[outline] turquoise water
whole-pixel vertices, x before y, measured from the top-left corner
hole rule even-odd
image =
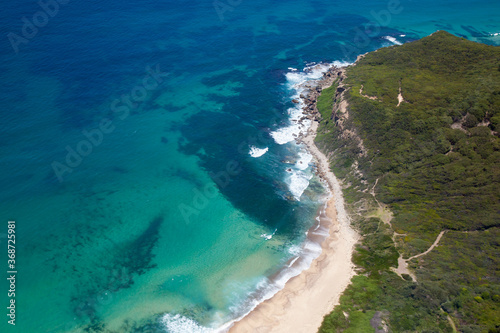
[[[0,323],[2,332],[196,332],[208,327],[217,328],[250,310],[260,298],[276,290],[293,271],[277,274],[296,255],[315,255],[302,249],[306,230],[312,226],[326,191],[314,174],[309,154],[290,140],[295,129],[289,119],[294,115],[294,85],[320,73],[302,70],[313,63],[353,62],[357,55],[385,46],[411,41],[440,29],[483,43],[500,45],[499,1],[354,1],[340,4],[323,1],[222,1],[218,2],[158,1],[107,3],[96,0],[53,5],[43,17],[40,5],[31,0],[5,4],[0,15],[3,40],[0,46],[0,77],[3,83],[0,93],[0,214],[5,223],[0,232],[1,247],[7,248],[7,220],[16,220],[16,326],[9,325],[6,318]],[[1,303],[8,307],[7,284],[3,278]],[[26,20],[39,23],[35,31],[25,24]]]

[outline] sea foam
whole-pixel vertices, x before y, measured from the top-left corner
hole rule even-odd
[[[251,311],[260,303],[272,297],[283,288],[288,281],[310,267],[311,263],[320,255],[322,250],[320,245],[310,240],[306,240],[303,246],[293,245],[289,248],[289,253],[294,254],[294,258],[292,258],[287,266],[272,278],[264,277],[257,283],[256,290],[248,295],[250,296],[244,302],[234,306],[231,311],[241,314],[237,320],[238,320]],[[245,313],[239,312],[243,309],[247,309]],[[225,324],[230,326],[232,322]],[[193,331],[196,332],[206,332],[204,331]]]
[[[301,132],[305,132],[310,126],[312,122],[308,119],[303,119],[299,122],[304,116],[302,109],[304,106],[303,100],[300,100],[294,107],[287,110],[289,117],[289,125],[278,129],[270,133],[275,142],[281,145],[293,141]],[[286,86],[292,93],[291,99],[299,99],[301,93],[305,92],[307,88],[303,86],[307,81],[320,79],[323,75],[332,65],[330,64],[317,64],[317,65],[306,67],[304,70],[300,72],[293,68],[286,75]]]
[[[194,333],[214,333],[218,331],[216,330],[199,325],[197,322],[189,318],[182,316],[178,314],[174,315],[170,314],[165,314],[161,319],[162,324],[166,327],[169,333],[183,333],[187,332]]]
[[[290,68],[290,72],[285,75],[286,79],[286,87],[291,93],[291,98],[300,101],[293,107],[288,109],[287,112],[289,116],[289,125],[280,128],[270,133],[276,143],[281,145],[293,141],[300,133],[308,130],[311,124],[311,120],[304,118],[304,114],[302,110],[305,105],[303,101],[300,99],[300,95],[309,88],[305,85],[310,81],[321,79],[324,73],[333,66],[340,67],[346,66],[352,63],[336,61],[332,63],[313,64],[304,68],[304,70],[300,72],[294,68]]]
[[[295,165],[296,168],[300,170],[304,170],[308,168],[310,163],[312,160],[313,156],[305,150],[303,150],[297,155],[299,155],[299,159],[297,161]]]
[[[251,146],[250,148],[249,155],[255,158],[257,158],[264,155],[268,150],[269,149],[268,147],[264,148],[258,148],[254,146]]]
[[[289,176],[288,183],[289,189],[292,194],[297,201],[300,201],[300,199],[303,193],[307,188],[309,185],[309,181],[312,177],[312,174],[308,174],[302,171],[298,170],[299,171],[290,171],[291,175]]]
[[[395,45],[402,45],[402,43],[400,42],[395,38],[391,36],[383,36],[385,37],[381,37],[387,40]]]
[[[290,98],[299,102],[287,110],[289,117],[289,124],[273,131],[270,134],[276,143],[280,145],[295,141],[301,134],[305,134],[311,125],[311,120],[305,117],[303,110],[305,104],[300,95],[307,92],[310,88],[309,84],[314,81],[321,79],[324,73],[333,66],[344,66],[349,63],[336,62],[329,64],[312,64],[304,68],[304,70],[299,72],[294,68],[289,68],[290,72],[286,73],[286,87],[290,92]],[[285,180],[289,190],[295,200],[299,201],[302,195],[309,185],[309,182],[312,177],[312,172],[309,167],[313,157],[306,149],[301,149],[297,154],[298,158],[293,167],[287,167],[288,174]]]
[[[287,111],[291,125],[286,126],[278,129],[270,133],[275,142],[282,145],[295,140],[301,132],[306,131],[310,127],[311,121],[308,119],[303,119],[301,123],[298,121],[304,116],[302,111],[303,103],[299,102],[295,108],[289,108]],[[297,96],[292,96],[295,98],[299,98],[298,94]]]
[[[260,237],[265,239],[268,240],[272,239],[275,234],[277,231],[277,230],[276,228],[272,234],[267,234],[265,233],[261,234],[261,236]]]

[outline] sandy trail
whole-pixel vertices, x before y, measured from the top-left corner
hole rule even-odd
[[[444,231],[441,231],[432,245],[425,251],[424,252],[406,259],[406,261],[409,261],[416,258],[423,256],[427,254],[431,251],[438,245],[440,241],[442,236],[448,231],[446,230],[442,230]]]

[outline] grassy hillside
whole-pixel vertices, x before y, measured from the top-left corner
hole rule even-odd
[[[317,138],[317,145],[327,153],[332,153],[331,164],[333,170],[345,183],[344,193],[354,223],[364,237],[353,258],[360,272],[342,298],[340,306],[324,320],[320,332],[453,332],[453,325],[460,332],[500,332],[500,136],[500,48],[471,42],[444,32],[438,32],[419,41],[381,49],[368,54],[347,70],[347,79],[340,84],[346,91],[342,93],[337,81],[332,88],[318,99],[318,108],[322,116]],[[399,253],[406,259],[427,250],[442,230],[447,230],[436,248],[427,254],[407,261],[417,281],[406,275],[398,276],[390,267],[397,267]],[[347,111],[339,107],[339,92],[349,104]],[[404,100],[398,101],[399,92]]]

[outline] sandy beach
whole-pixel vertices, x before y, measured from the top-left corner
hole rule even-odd
[[[260,304],[244,318],[237,322],[229,331],[233,333],[260,332],[298,332],[302,333],[317,332],[322,322],[324,316],[333,310],[334,306],[338,304],[340,296],[348,285],[354,273],[354,267],[351,261],[354,246],[358,239],[356,232],[351,228],[349,219],[345,211],[341,189],[337,180],[329,168],[328,160],[314,144],[318,123],[314,121],[303,141],[314,156],[318,164],[318,172],[323,180],[328,183],[332,195],[328,200],[325,212],[326,217],[321,222],[330,232],[321,244],[322,251],[319,257],[314,260],[309,268],[287,282],[284,288],[269,299]]]

